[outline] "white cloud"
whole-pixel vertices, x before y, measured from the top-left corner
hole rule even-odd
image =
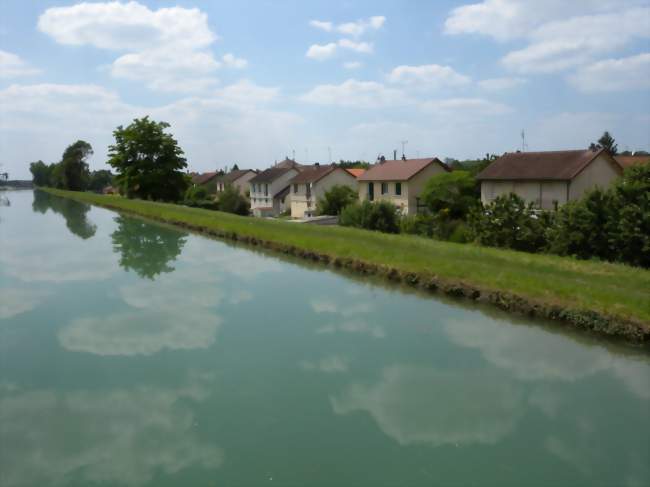
[[[469,77],[458,73],[452,67],[434,64],[414,66],[403,65],[395,67],[388,75],[388,80],[393,83],[399,83],[411,85],[419,85],[433,88],[448,87],[467,85],[470,81]]]
[[[521,85],[527,82],[524,78],[512,77],[501,77],[499,78],[493,78],[481,80],[477,83],[480,88],[487,91],[501,91],[510,89]]]
[[[312,20],[308,23],[313,27],[327,32],[331,32],[333,30],[333,26],[332,22],[326,21]]]
[[[530,44],[525,48],[510,52],[501,61],[508,69],[525,73],[544,73],[555,72],[589,62],[597,55],[617,50],[625,46],[635,38],[650,37],[647,20],[650,16],[650,8],[637,8],[615,13],[582,16],[545,23],[530,34]]]
[[[563,0],[485,0],[481,2],[460,6],[452,10],[445,22],[445,33],[454,35],[463,34],[478,34],[488,36],[500,41],[504,41],[527,36],[534,29],[545,23],[553,20],[564,19],[587,12],[594,13],[601,13],[607,11],[616,11],[631,5],[639,4],[639,0],[574,0],[570,2]]]
[[[82,3],[68,7],[58,7],[47,9],[39,18],[38,29],[51,36],[59,43],[71,45],[90,45],[98,48],[125,51],[129,52],[114,61],[110,70],[113,77],[145,82],[150,89],[159,91],[190,92],[206,90],[218,81],[210,75],[221,65],[207,49],[217,37],[210,29],[207,22],[207,15],[199,10],[177,7],[152,10],[136,2],[123,3],[112,2],[108,3]],[[244,62],[233,58],[235,64]]]
[[[90,142],[96,151],[90,166],[97,168],[95,161],[106,161],[106,148],[112,141],[112,131],[117,125],[130,123],[133,118],[149,114],[153,118],[171,123],[170,129],[187,155],[189,166],[198,170],[214,170],[216,163],[234,161],[257,168],[269,162],[269,155],[285,151],[288,134],[294,134],[303,119],[292,112],[274,110],[270,107],[279,97],[279,88],[261,86],[245,79],[213,91],[206,92],[200,96],[186,97],[162,106],[144,108],[125,103],[116,93],[96,85],[60,85],[56,84],[14,85],[0,91],[0,102],[3,112],[0,122],[3,137],[25,138],[30,144],[12,144],[3,154],[3,161],[10,172],[28,175],[24,161],[39,160],[53,161],[60,157],[66,143],[81,138]],[[39,274],[54,263],[37,261],[33,263],[32,273]],[[89,270],[72,264],[64,274],[82,274]],[[251,134],[255,134],[256,144],[250,144]],[[20,261],[23,266],[31,266],[31,261]]]
[[[206,400],[214,387],[213,379],[195,374],[177,388],[146,387],[78,390],[19,389],[5,390],[0,399],[0,422],[3,441],[12,445],[12,449],[4,449],[0,459],[3,485],[8,487],[30,485],[63,485],[74,477],[81,485],[102,484],[133,486],[148,484],[161,475],[172,475],[189,468],[217,469],[223,464],[224,451],[213,442],[203,440],[196,427],[198,419],[190,404]],[[74,431],[74,440],[62,447],[61,436]]]
[[[306,53],[306,57],[318,60],[323,60],[327,59],[331,57],[335,54],[337,47],[337,43],[329,43],[324,45],[314,44],[310,46]]]
[[[339,48],[350,50],[360,53],[373,53],[373,47],[372,43],[364,42],[356,42],[349,39],[341,39],[336,43],[330,43],[323,45],[315,44],[309,47],[306,53],[306,57],[307,57],[321,61],[333,57]]]
[[[385,87],[383,84],[371,81],[360,81],[353,79],[349,79],[338,85],[326,84],[317,86],[307,93],[301,96],[301,100],[311,103],[326,105],[336,105],[349,107],[370,108],[382,107],[405,103],[409,100],[404,93],[400,90]]]
[[[348,62],[344,62],[343,67],[346,69],[353,70],[361,68],[364,65],[360,62],[356,61],[352,61]]]
[[[71,45],[91,45],[102,49],[137,50],[157,49],[164,46],[180,48],[195,49],[208,46],[216,39],[216,35],[209,28],[206,14],[197,9],[188,9],[180,7],[162,8],[154,11],[134,1],[127,3],[112,2],[102,3],[81,3],[67,7],[55,7],[47,9],[39,18],[38,23],[39,30],[51,36],[59,43]]]
[[[510,107],[504,104],[480,98],[450,98],[452,99],[433,100],[422,103],[421,106],[425,111],[436,112],[447,112],[459,116],[489,116],[506,114],[512,111]]]
[[[345,35],[350,35],[354,37],[358,37],[370,30],[378,30],[386,23],[386,17],[382,16],[373,16],[366,19],[361,19],[355,22],[349,22],[340,24],[336,27],[337,31]]]
[[[648,26],[650,11],[646,2],[635,0],[583,0],[568,2],[561,0],[547,0],[543,2],[532,0],[486,0],[479,3],[461,6],[452,10],[445,24],[445,33],[450,34],[477,34],[486,35],[500,41],[522,38],[528,40],[528,46],[508,53],[502,60],[503,65],[514,71],[525,73],[548,73],[562,70],[593,61],[597,56],[623,48],[636,38],[650,38]]]
[[[499,376],[490,375],[483,371],[444,371],[409,365],[394,365],[383,370],[380,381],[373,385],[352,384],[342,393],[330,398],[334,413],[344,415],[359,411],[366,412],[374,419],[381,431],[401,445],[426,445],[437,446],[450,445],[495,444],[513,430],[522,413],[522,395],[515,385]]]
[[[209,75],[220,66],[210,53],[204,52],[181,52],[173,50],[160,49],[127,54],[115,60],[111,67],[111,73],[113,77],[146,82],[148,87],[156,91],[189,92],[203,91],[215,85],[218,81]]]
[[[349,359],[336,355],[332,355],[322,359],[317,362],[307,361],[303,361],[299,364],[301,368],[308,371],[315,370],[325,373],[343,373],[348,371],[349,367]]]
[[[0,319],[7,319],[32,310],[38,306],[50,293],[46,291],[29,288],[20,289],[15,287],[7,288],[0,288]]]
[[[633,90],[645,90],[650,89],[650,52],[619,59],[607,59],[583,67],[569,77],[569,81],[580,90],[586,92],[607,92]]]
[[[0,79],[35,75],[40,73],[40,70],[32,67],[15,54],[0,49]]]
[[[243,69],[248,65],[248,61],[246,59],[240,58],[235,57],[232,53],[226,53],[222,58],[224,65],[232,68],[239,69]]]
[[[371,53],[373,50],[373,44],[366,42],[357,42],[347,39],[342,39],[338,41],[338,46],[342,48],[352,50],[356,52],[363,53]]]

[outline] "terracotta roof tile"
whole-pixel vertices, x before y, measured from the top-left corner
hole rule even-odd
[[[394,160],[387,160],[382,163],[378,163],[374,165],[357,178],[360,181],[404,181],[408,180],[425,168],[431,164],[438,164],[446,170],[451,170],[437,158],[422,158],[420,159]]]
[[[645,164],[650,163],[650,156],[617,156],[619,155],[613,157],[619,164],[624,169],[636,165]]]
[[[323,177],[337,169],[338,169],[336,165],[331,165],[317,166],[315,165],[308,168],[304,169],[291,180],[291,183],[304,183],[315,182],[319,180]]]
[[[620,171],[620,168],[607,152],[602,149],[597,151],[589,150],[578,150],[506,153],[494,161],[476,177],[480,180],[568,180],[572,179],[593,160],[601,154],[605,154]]]
[[[366,169],[360,168],[346,168],[345,170],[355,177],[356,178],[357,178],[366,172]]]

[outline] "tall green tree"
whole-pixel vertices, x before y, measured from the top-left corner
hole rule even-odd
[[[421,196],[422,200],[427,206],[430,211],[435,214],[443,211],[452,219],[461,219],[466,217],[469,212],[473,207],[477,206],[480,200],[480,192],[475,178],[470,172],[462,170],[458,170],[451,172],[447,172],[436,175],[430,178],[426,183]]]
[[[164,132],[170,125],[165,122],[151,121],[148,116],[140,119],[135,119],[128,127],[119,126],[113,133],[116,142],[109,147],[109,163],[117,172],[116,181],[127,197],[168,201],[177,201],[182,198],[188,186],[188,179],[183,171],[187,166],[183,151],[171,134]]]
[[[32,181],[35,186],[52,186],[52,176],[54,169],[54,164],[49,165],[44,163],[44,162],[40,160],[35,162],[30,163],[29,169],[32,175]]]
[[[87,161],[88,157],[93,154],[92,146],[88,143],[82,140],[78,141],[67,147],[63,154],[62,159],[55,171],[56,177],[56,185],[64,189],[76,191],[82,191],[86,189],[90,178],[90,173]]]
[[[91,171],[88,187],[89,190],[93,191],[100,192],[106,187],[112,184],[113,178],[113,174],[108,170],[101,170]]]
[[[599,149],[603,148],[607,150],[611,155],[616,155],[618,151],[618,146],[613,136],[606,130],[600,138],[599,138],[597,143],[593,143],[590,145],[590,149]]]
[[[358,195],[356,191],[347,185],[335,185],[325,192],[322,198],[317,201],[317,212],[321,215],[340,215],[343,209],[347,206],[357,201]]]

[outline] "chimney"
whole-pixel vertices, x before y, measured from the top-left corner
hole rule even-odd
[[[406,158],[404,154],[402,156],[402,160],[405,161],[406,161]]]
[[[379,159],[379,163],[382,164],[386,161],[386,159],[384,155],[381,155]]]
[[[319,167],[320,165],[320,163],[319,162],[315,162],[314,165],[315,167]]]
[[[397,151],[396,149],[392,152],[394,152],[394,156],[393,159],[396,160],[397,160]]]

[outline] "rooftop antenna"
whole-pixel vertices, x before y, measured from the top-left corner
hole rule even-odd
[[[292,149],[292,160],[296,161],[295,160],[295,149]]]
[[[405,157],[405,147],[408,143],[408,140],[402,140],[400,142],[402,146],[402,157]]]
[[[525,152],[528,147],[528,146],[525,140],[525,132],[523,128],[521,132],[522,146],[522,152]]]
[[[328,163],[330,163],[332,162],[332,158],[331,147],[328,146],[327,148],[328,150]]]

